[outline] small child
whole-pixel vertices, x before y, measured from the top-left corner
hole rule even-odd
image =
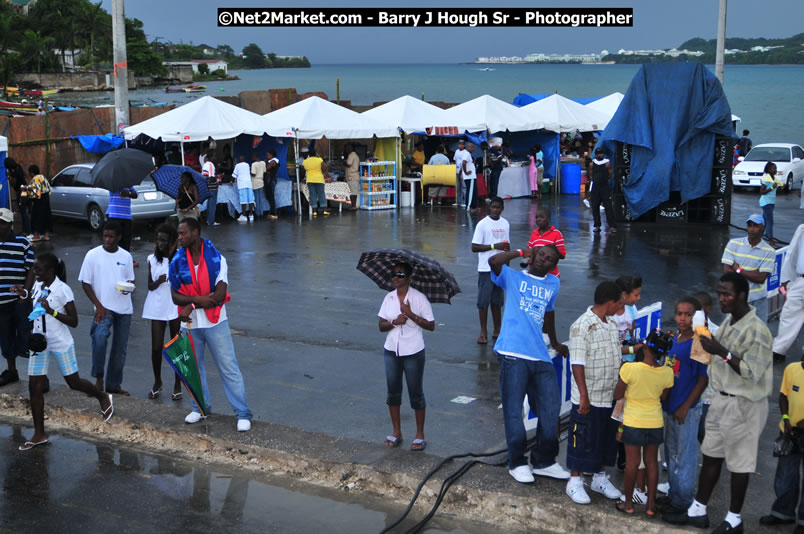
[[[718,325],[713,322],[710,317],[713,305],[713,301],[709,293],[701,291],[694,294],[693,297],[700,303],[706,317],[707,327],[713,336],[718,329]],[[715,393],[712,387],[708,385],[701,397],[702,403],[702,408],[697,437],[699,444],[702,444],[705,433],[705,422],[712,398]]]
[[[634,361],[633,356],[641,346],[637,344],[634,335],[634,324],[637,312],[636,303],[641,299],[642,279],[640,276],[620,276],[616,282],[623,292],[623,307],[613,318],[619,332],[621,345],[623,344],[622,352],[624,361]]]
[[[151,321],[151,354],[154,383],[151,390],[148,394],[148,399],[157,399],[161,393],[163,384],[161,379],[162,351],[164,340],[165,330],[169,326],[171,339],[178,334],[180,327],[177,306],[173,304],[168,279],[168,273],[169,263],[176,251],[178,237],[176,228],[169,224],[162,224],[157,228],[154,249],[154,253],[148,256],[148,292],[144,304],[142,317]],[[182,397],[180,377],[175,373],[172,401],[179,401]]]
[[[545,206],[540,206],[536,213],[535,221],[537,226],[533,231],[528,242],[528,248],[535,249],[550,244],[554,245],[560,253],[560,259],[565,259],[566,255],[565,241],[562,233],[551,224],[551,212],[549,208]],[[561,278],[558,267],[549,273]]]
[[[663,404],[665,433],[665,456],[668,464],[669,494],[660,505],[665,505],[664,513],[676,513],[686,510],[692,502],[695,490],[698,450],[696,442],[701,410],[700,398],[708,384],[707,366],[691,358],[693,335],[692,319],[696,311],[701,309],[700,303],[694,297],[681,297],[676,304],[674,316],[678,330],[672,348],[668,353],[666,364],[674,371],[674,384],[667,399]]]
[[[484,345],[488,343],[487,320],[489,306],[491,308],[493,323],[493,342],[497,339],[500,333],[502,318],[502,307],[504,303],[504,290],[491,282],[491,269],[489,265],[489,259],[496,254],[510,250],[510,224],[505,218],[501,217],[504,207],[504,200],[499,197],[494,197],[489,204],[488,215],[478,222],[473,235],[471,247],[472,252],[478,254],[478,293],[477,304],[480,327],[480,334],[477,340],[477,344]]]
[[[616,505],[617,510],[627,514],[634,514],[634,509],[632,499],[640,460],[643,459],[646,466],[648,496],[646,514],[651,518],[655,517],[655,503],[658,479],[658,448],[663,440],[663,429],[664,423],[661,406],[661,400],[666,398],[673,383],[673,373],[671,368],[659,364],[658,359],[672,347],[672,340],[660,331],[653,331],[637,355],[642,361],[626,363],[620,368],[620,378],[614,393],[614,400],[626,399],[623,417],[623,424],[620,428],[621,438],[626,448],[626,462],[624,483],[625,489],[625,501]]]

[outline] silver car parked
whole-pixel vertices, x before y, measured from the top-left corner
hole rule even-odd
[[[92,186],[90,173],[95,163],[86,163],[68,166],[51,179],[51,195],[50,199],[52,215],[67,218],[87,220],[92,230],[99,230],[105,221],[105,215],[109,202],[109,191]],[[164,219],[176,213],[175,199],[156,189],[152,177],[147,176],[140,185],[134,187],[138,194],[137,198],[131,201],[132,217],[136,220]]]

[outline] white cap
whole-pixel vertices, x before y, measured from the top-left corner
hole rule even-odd
[[[706,326],[706,320],[705,313],[701,310],[697,310],[694,314],[692,321],[693,328],[700,326]]]

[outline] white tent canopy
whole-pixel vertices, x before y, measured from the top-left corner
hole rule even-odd
[[[614,115],[625,95],[619,92],[615,92],[615,93],[586,104],[586,107],[600,112],[609,117],[609,121]]]
[[[406,95],[366,111],[360,115],[401,129],[407,133],[423,131],[434,124],[444,112],[444,110],[422,100]]]
[[[542,128],[556,132],[593,131],[604,130],[611,118],[600,112],[561,96],[555,94],[518,109],[544,122]]]
[[[0,152],[7,152],[8,150],[8,141],[7,137],[3,136],[0,136]]]
[[[330,139],[363,139],[375,136],[383,138],[400,136],[396,126],[376,121],[346,108],[323,99],[313,96],[262,116],[263,128],[267,131],[285,130],[295,137],[303,139],[319,139],[323,137]]]
[[[275,136],[281,136],[283,132],[272,132],[265,129],[259,115],[209,96],[205,96],[170,111],[124,129],[125,138],[130,141],[142,133],[154,139],[161,139],[166,142],[196,142],[211,139],[230,139],[242,134],[261,135],[265,133]]]
[[[435,127],[457,127],[460,132],[488,130],[493,133],[509,131],[514,132],[540,129],[544,126],[540,119],[536,116],[523,113],[522,109],[502,101],[489,95],[484,95],[445,110],[436,123],[429,125]]]

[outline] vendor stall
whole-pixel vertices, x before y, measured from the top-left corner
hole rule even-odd
[[[501,198],[513,198],[526,197],[530,196],[531,192],[529,181],[528,166],[513,166],[504,168],[500,176],[497,193]]]

